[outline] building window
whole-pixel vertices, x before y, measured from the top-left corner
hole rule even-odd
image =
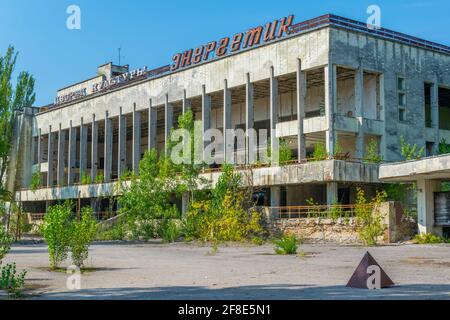
[[[406,121],[406,87],[405,78],[403,78],[399,77],[397,83],[398,100],[399,120],[401,122]]]

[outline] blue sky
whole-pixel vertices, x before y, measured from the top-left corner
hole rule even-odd
[[[146,66],[153,68],[169,64],[174,53],[239,32],[279,17],[295,14],[297,22],[315,17],[327,13],[331,13],[362,21],[367,19],[366,8],[372,4],[380,5],[382,12],[382,26],[429,40],[450,45],[449,22],[450,0],[369,0],[279,0],[275,1],[255,0],[173,0],[167,1],[69,0],[0,0],[0,51],[2,55],[10,43],[20,52],[17,70],[26,70],[32,73],[36,79],[37,105],[43,105],[53,101],[57,89],[95,75],[97,66],[109,61],[118,62],[118,48],[122,47],[122,62],[130,64],[131,68]],[[66,29],[67,7],[74,4],[81,8],[81,30],[70,30]]]

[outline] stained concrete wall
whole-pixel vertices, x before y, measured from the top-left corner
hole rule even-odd
[[[365,70],[382,74],[382,89],[381,96],[382,120],[385,119],[385,159],[391,161],[402,160],[399,139],[402,134],[412,144],[417,143],[419,147],[425,146],[426,140],[424,102],[424,82],[436,82],[443,86],[450,86],[450,56],[416,47],[398,43],[351,31],[333,27],[330,32],[330,48],[331,52],[330,59],[334,64],[357,68],[360,63]],[[397,76],[406,78],[407,106],[406,122],[398,122]],[[369,118],[373,118],[366,105],[363,113]],[[374,97],[366,91],[365,96],[373,102]],[[369,84],[374,79],[366,78],[365,85]]]
[[[217,92],[224,89],[224,79],[227,79],[229,88],[246,85],[246,74],[249,73],[252,82],[268,79],[270,75],[270,66],[274,67],[275,76],[297,72],[297,59],[302,59],[302,68],[307,69],[315,68],[328,64],[329,29],[321,29],[277,42],[221,59],[166,75],[138,84],[123,87],[119,90],[73,103],[59,109],[54,109],[36,116],[36,127],[42,128],[42,134],[47,133],[49,124],[61,123],[64,130],[69,127],[69,119],[73,119],[73,126],[79,126],[81,117],[83,117],[86,124],[92,120],[92,114],[95,113],[97,121],[104,119],[105,113],[108,109],[111,117],[117,117],[121,106],[124,114],[132,112],[134,102],[138,111],[148,108],[150,98],[153,106],[164,105],[167,92],[169,95],[169,102],[181,101],[185,90],[188,99],[202,95],[202,86],[205,85],[207,93]],[[72,116],[76,114],[76,119]]]

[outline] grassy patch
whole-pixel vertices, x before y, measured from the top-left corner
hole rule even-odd
[[[274,241],[275,248],[274,249],[276,254],[283,255],[293,255],[297,254],[298,244],[298,240],[294,234],[290,234],[292,235],[284,235],[279,239]]]

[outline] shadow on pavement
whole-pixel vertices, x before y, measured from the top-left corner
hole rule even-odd
[[[347,288],[343,286],[330,286],[316,287],[312,286],[279,284],[273,285],[247,286],[215,289],[206,287],[194,286],[181,286],[146,288],[110,288],[88,289],[70,292],[47,293],[35,298],[40,299],[60,300],[64,299],[129,300],[192,300],[196,299],[209,300],[221,299],[246,300],[290,300],[311,299],[334,300],[360,300],[371,299],[394,300],[410,299],[425,300],[450,299],[450,285],[436,285],[424,284],[397,286],[387,289],[371,291],[367,290]]]

